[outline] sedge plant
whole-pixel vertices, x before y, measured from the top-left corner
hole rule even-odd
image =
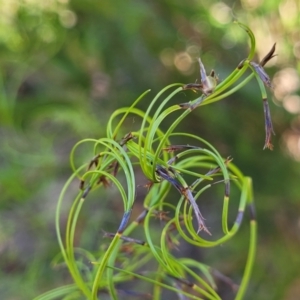
[[[245,209],[249,211],[249,220],[248,252],[241,281],[235,284],[228,277],[225,282],[231,282],[235,295],[235,299],[243,299],[248,285],[255,256],[257,228],[251,178],[246,176],[232,163],[231,158],[224,158],[209,142],[198,136],[185,132],[176,131],[178,126],[194,110],[226,98],[244,86],[255,76],[261,91],[264,113],[266,138],[264,148],[272,149],[271,137],[273,132],[271,117],[264,86],[271,87],[271,82],[263,67],[274,55],[275,45],[260,63],[253,62],[256,47],[255,38],[251,30],[243,24],[236,22],[248,35],[250,40],[250,50],[248,55],[227,78],[220,83],[214,71],[207,76],[203,62],[199,59],[201,82],[186,84],[172,84],[162,89],[152,100],[145,111],[139,108],[139,104],[150,91],[145,92],[128,107],[120,108],[113,112],[107,123],[106,137],[85,139],[77,143],[71,151],[70,160],[73,173],[63,188],[58,201],[56,213],[56,230],[61,253],[61,260],[65,263],[74,283],[54,289],[39,296],[35,300],[60,299],[123,299],[127,295],[128,299],[164,299],[172,297],[179,299],[220,299],[215,278],[222,279],[226,277],[206,264],[194,258],[181,255],[180,244],[185,243],[197,248],[212,248],[230,241],[238,231],[244,218]],[[82,213],[91,193],[96,193],[105,188],[109,189],[113,186],[118,191],[123,214],[113,232],[108,232],[101,228],[107,243],[95,249],[84,249],[75,243],[75,238]],[[210,228],[210,217],[202,212],[201,200],[206,191],[218,186],[223,186],[222,207],[219,217],[222,234],[215,235],[214,228]],[[132,212],[135,208],[137,189],[136,172],[145,176],[145,196],[138,217],[132,218]],[[67,222],[62,226],[62,207],[73,181],[79,181],[78,193],[72,202],[68,212]],[[191,89],[201,94],[190,102],[169,105],[173,98],[187,89]],[[77,151],[84,144],[89,145],[94,157],[84,165],[77,165]],[[135,117],[138,130],[122,133],[127,119]],[[173,121],[166,131],[162,130],[162,124],[167,117]],[[136,239],[135,232],[142,228],[144,239]],[[174,191],[178,198],[170,202],[169,195]],[[183,139],[189,143],[177,144],[172,141]],[[231,188],[239,191],[234,194],[235,199],[231,199]],[[233,212],[230,205],[232,201],[237,205]],[[229,215],[235,214],[235,222],[230,221]],[[157,221],[161,227],[157,229]],[[248,70],[250,75],[244,74]]]

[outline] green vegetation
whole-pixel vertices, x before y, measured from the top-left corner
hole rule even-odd
[[[271,136],[273,129],[266,94],[263,83],[270,87],[270,80],[263,67],[274,55],[275,45],[259,64],[252,62],[255,51],[255,38],[251,30],[245,25],[238,23],[248,34],[251,42],[250,53],[227,78],[218,85],[216,78],[208,76],[200,59],[201,84],[173,84],[163,89],[149,104],[146,112],[136,107],[148,92],[144,93],[129,107],[117,109],[109,119],[105,137],[98,139],[85,139],[77,143],[71,153],[71,163],[73,174],[64,187],[59,198],[56,215],[56,230],[63,259],[74,281],[74,285],[63,286],[36,298],[42,300],[60,297],[75,299],[83,295],[88,299],[98,299],[101,293],[108,293],[111,299],[118,299],[121,293],[156,299],[164,299],[163,291],[168,290],[191,299],[221,299],[216,290],[217,284],[213,277],[212,268],[193,258],[180,255],[180,246],[184,240],[192,247],[202,247],[209,248],[218,246],[233,238],[241,224],[246,206],[250,209],[250,227],[248,256],[243,277],[234,298],[242,299],[247,288],[254,261],[256,242],[256,222],[251,179],[245,176],[231,163],[231,159],[224,159],[214,147],[198,136],[188,133],[175,131],[178,126],[194,109],[223,99],[244,86],[255,74],[261,88],[264,106],[266,138],[265,147],[272,149]],[[103,244],[100,251],[93,251],[75,246],[75,238],[80,216],[89,193],[100,188],[114,186],[118,191],[123,203],[123,216],[115,233],[104,232],[104,237],[113,239],[109,244]],[[210,221],[205,219],[200,211],[196,199],[200,204],[206,190],[222,183],[224,184],[223,208],[220,214],[223,233],[221,237],[212,239],[198,235],[202,230],[206,235],[212,235],[205,223]],[[149,181],[143,204],[143,208],[138,217],[130,223],[130,218],[136,202],[136,173],[141,172]],[[81,190],[71,205],[65,230],[61,228],[61,210],[67,192],[75,178],[79,178]],[[193,101],[168,106],[169,102],[179,93],[188,89],[199,89],[203,94]],[[77,149],[84,144],[92,144],[93,158],[90,163],[77,167],[76,158]],[[237,209],[235,222],[230,226],[229,210],[231,182],[239,189],[239,201],[235,200]],[[134,120],[138,129],[120,137],[125,121],[132,116],[142,121]],[[161,130],[162,124],[166,118],[173,115],[177,111],[183,111],[177,118],[171,119],[172,124],[165,133]],[[134,239],[134,231],[139,226],[143,227],[145,240]],[[170,202],[170,187],[175,188],[179,193],[179,200]],[[174,145],[171,140],[175,137],[192,141],[185,145]],[[120,290],[119,285],[133,281],[138,289],[130,290],[126,286]],[[237,84],[236,83],[250,66],[253,73]],[[160,230],[151,224],[158,217],[164,225]],[[184,178],[188,175],[194,179],[189,185]],[[141,285],[139,281],[148,283],[149,287]],[[125,243],[130,249],[122,248]],[[195,215],[196,225],[192,223]],[[175,256],[174,247],[178,252]]]
[[[1,2],[0,40],[1,92],[0,106],[1,138],[1,184],[2,198],[0,210],[1,273],[0,296],[5,299],[93,299],[99,293],[101,299],[132,299],[182,297],[193,299],[293,299],[297,293],[298,268],[299,260],[297,242],[299,151],[298,117],[299,113],[299,44],[295,39],[299,31],[297,2],[291,0],[273,4],[244,1],[232,8],[224,2],[204,1],[188,4],[163,1],[154,4],[130,1],[116,1],[113,7],[109,1],[47,1],[28,1]],[[255,35],[243,25],[250,38],[250,52],[245,60],[247,34],[232,22],[233,14],[249,26]],[[253,180],[258,229],[257,233],[250,176]],[[268,94],[274,127],[271,120],[265,86],[273,88],[272,96]],[[151,101],[152,92],[146,92],[133,102],[137,95],[150,88],[154,92],[164,87]],[[196,60],[200,57],[200,79],[194,83],[198,73]],[[266,148],[274,147],[274,151],[262,150],[264,135]],[[272,46],[276,42],[277,56],[264,66],[275,55]],[[71,151],[71,179],[68,156]],[[205,69],[216,69],[207,76]],[[170,81],[185,83],[169,85]],[[276,134],[271,143],[273,129]],[[235,165],[246,174],[246,178]]]

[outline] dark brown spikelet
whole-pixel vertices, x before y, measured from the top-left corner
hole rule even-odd
[[[269,148],[267,149],[273,150],[273,146],[271,142],[271,140],[272,134],[276,134],[274,132],[272,123],[270,110],[269,105],[267,101],[267,99],[263,99],[264,112],[265,120],[265,133],[266,133],[264,149]]]
[[[265,57],[260,61],[260,65],[263,66],[270,60],[275,56],[277,55],[275,54],[274,53],[276,48],[276,44],[275,42],[271,49]]]

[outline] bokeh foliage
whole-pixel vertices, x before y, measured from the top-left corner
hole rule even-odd
[[[109,113],[119,107],[129,105],[139,94],[150,88],[155,92],[171,82],[194,82],[199,75],[196,59],[200,54],[207,69],[214,68],[221,79],[226,77],[247,52],[247,38],[232,24],[233,16],[250,26],[258,39],[258,57],[262,58],[276,41],[278,58],[267,66],[275,85],[271,107],[276,135],[274,139],[275,151],[262,151],[264,137],[260,94],[254,82],[235,96],[195,111],[184,128],[209,140],[225,157],[230,155],[241,170],[253,178],[258,217],[258,251],[251,286],[256,299],[292,299],[298,294],[299,276],[299,152],[300,103],[299,94],[300,47],[299,34],[299,4],[296,0],[278,1],[255,1],[245,0],[240,2],[192,1],[111,1],[75,1],[1,0],[0,5],[0,73],[1,171],[0,234],[1,252],[0,295],[5,299],[30,299],[41,292],[70,281],[63,267],[59,270],[50,268],[51,260],[59,251],[54,230],[54,212],[59,192],[70,172],[68,156],[73,144],[85,137],[99,138],[104,132]],[[196,254],[233,279],[241,268],[240,261],[244,261],[245,249],[242,226],[240,240],[217,251],[204,251]],[[109,220],[105,228],[114,226],[111,211],[118,205],[113,201],[107,201],[107,212],[97,211],[95,204],[91,204],[90,213],[83,217],[85,231],[77,239],[96,248],[99,243],[91,238],[97,231],[101,240],[104,221]],[[78,158],[86,162],[91,156],[84,149]],[[127,124],[129,132],[134,125],[133,120]],[[187,98],[182,94],[181,103]],[[219,253],[225,253],[226,261]]]

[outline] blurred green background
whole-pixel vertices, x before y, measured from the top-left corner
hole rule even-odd
[[[182,128],[205,138],[217,148],[224,157],[231,156],[242,171],[253,178],[259,228],[256,264],[246,299],[299,299],[300,291],[300,95],[300,3],[296,0],[273,1],[251,0],[217,2],[213,0],[183,1],[116,0],[112,1],[81,0],[0,0],[0,205],[0,299],[31,299],[38,294],[71,281],[66,270],[52,267],[51,261],[59,251],[54,226],[54,214],[59,192],[70,174],[69,153],[73,145],[81,139],[89,137],[96,138],[104,135],[106,121],[114,109],[131,104],[141,93],[150,88],[153,96],[166,85],[174,82],[191,83],[200,77],[196,58],[201,56],[207,70],[214,69],[222,81],[247,54],[248,36],[232,22],[236,18],[248,25],[256,34],[259,59],[263,57],[276,41],[278,55],[265,68],[273,79],[274,91],[268,93],[275,131],[274,151],[262,150],[264,142],[263,110],[258,86],[254,80],[246,87],[230,98],[194,111]],[[248,226],[246,221],[236,239],[226,244],[221,252],[209,251],[202,253],[201,260],[215,267],[238,283],[246,256]],[[101,225],[105,220],[102,206],[94,206],[93,210],[82,216],[82,222],[88,229],[83,238],[98,248],[97,236],[101,236]],[[182,93],[182,102],[190,100],[193,93]],[[82,153],[83,160],[91,157],[91,153]],[[103,214],[90,214],[99,208]],[[115,204],[109,203],[107,209],[113,208]],[[74,185],[74,194],[78,187]]]

